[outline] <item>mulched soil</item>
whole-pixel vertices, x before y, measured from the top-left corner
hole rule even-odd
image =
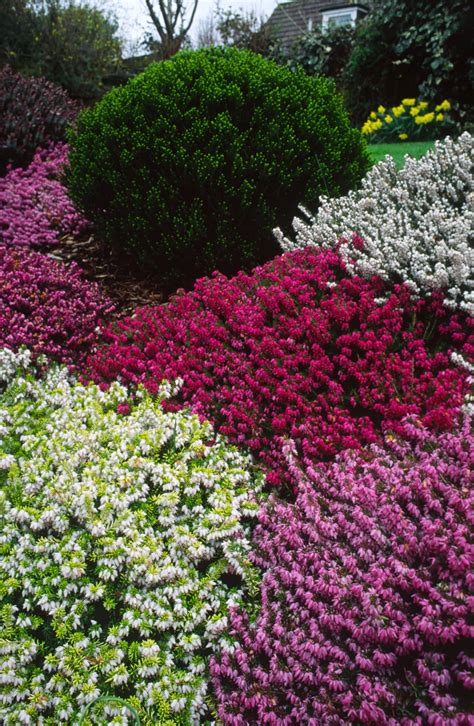
[[[113,301],[116,307],[115,317],[132,314],[137,307],[148,305],[155,305],[164,301],[168,296],[164,294],[162,283],[157,275],[144,275],[132,270],[130,266],[104,246],[100,241],[90,235],[78,240],[70,236],[63,237],[58,245],[53,248],[41,249],[40,251],[54,259],[60,260],[66,263],[76,262],[84,272],[85,278],[98,284],[106,295]]]

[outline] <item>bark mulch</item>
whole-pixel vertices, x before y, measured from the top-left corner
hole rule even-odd
[[[70,236],[66,236],[61,239],[59,244],[53,248],[39,250],[54,259],[60,260],[66,263],[75,262],[80,266],[84,273],[85,278],[98,284],[106,295],[113,301],[116,307],[114,316],[119,317],[132,314],[137,307],[148,305],[156,305],[166,300],[168,296],[164,294],[163,287],[158,275],[138,273],[132,269],[124,260],[120,259],[91,235],[78,240]]]

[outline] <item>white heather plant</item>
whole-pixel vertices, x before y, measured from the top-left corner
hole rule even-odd
[[[258,577],[248,558],[251,517],[256,516],[261,480],[249,461],[214,433],[209,424],[186,412],[165,413],[159,401],[172,393],[174,385],[164,383],[157,399],[140,390],[138,402],[129,404],[127,390],[116,382],[106,392],[94,385],[85,386],[71,380],[64,368],[51,369],[41,380],[28,368],[28,354],[2,351],[0,355],[0,490],[0,620],[4,621],[0,642],[0,720],[1,724],[75,724],[78,710],[100,695],[120,696],[137,709],[143,724],[194,724],[210,717],[207,691],[209,655],[224,642],[228,607],[258,588]],[[127,710],[110,704],[95,717],[94,724],[127,723]]]
[[[474,315],[474,139],[467,131],[455,141],[449,138],[436,142],[435,147],[419,160],[405,157],[405,166],[399,172],[390,156],[376,165],[367,173],[360,189],[340,198],[332,199],[322,196],[317,214],[313,216],[305,208],[299,207],[310,222],[296,218],[293,223],[296,234],[295,242],[286,238],[279,228],[273,231],[284,251],[311,245],[335,248],[340,242],[340,251],[351,273],[368,277],[375,275],[405,283],[417,294],[425,295],[438,288],[447,292],[446,303],[451,307],[459,307]]]

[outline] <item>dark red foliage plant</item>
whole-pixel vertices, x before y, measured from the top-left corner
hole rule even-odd
[[[72,263],[69,267],[47,256],[26,249],[0,245],[0,347],[7,347],[15,350],[22,346],[28,347],[35,357],[41,354],[69,364],[76,363],[88,353],[96,340],[99,323],[112,311],[112,304],[102,294],[97,285],[84,279],[78,266]]]
[[[253,562],[262,568],[261,608],[256,618],[237,608],[231,613],[231,647],[211,663],[220,720],[226,725],[271,724],[275,726],[361,724],[376,726],[469,726],[474,693],[472,648],[474,644],[473,611],[474,437],[470,420],[466,419],[459,428],[444,434],[432,434],[416,420],[401,424],[404,441],[388,434],[385,448],[374,444],[366,450],[340,454],[334,463],[316,466],[289,465],[298,493],[294,505],[275,498],[262,508],[254,538]]]
[[[448,311],[437,293],[430,301],[416,300],[404,286],[387,287],[381,279],[350,278],[337,252],[309,248],[280,256],[249,274],[241,273],[230,279],[221,274],[198,280],[192,292],[179,292],[167,305],[143,308],[104,331],[104,344],[90,359],[87,374],[100,381],[142,382],[154,392],[162,379],[182,378],[184,383],[174,405],[186,405],[210,419],[232,442],[247,446],[267,465],[269,483],[278,483],[287,467],[281,450],[285,438],[292,438],[300,454],[315,460],[328,459],[340,450],[376,441],[384,427],[399,431],[401,419],[408,414],[420,415],[425,424],[436,429],[450,428],[467,390],[468,371],[450,362],[452,350],[473,359],[473,319]]]
[[[79,104],[68,96],[66,91],[59,86],[43,78],[26,77],[13,71],[10,67],[4,66],[0,71],[0,175],[4,174],[9,164],[16,166],[25,166],[30,163],[38,147],[43,147],[52,142],[64,141],[67,126],[74,121],[80,108]]]

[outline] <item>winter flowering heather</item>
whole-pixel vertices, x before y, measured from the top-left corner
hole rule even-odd
[[[310,223],[294,219],[295,241],[288,240],[278,228],[275,232],[283,250],[290,250],[309,245],[338,247],[351,273],[368,277],[375,275],[405,283],[417,294],[430,294],[434,289],[446,292],[446,304],[464,309],[472,316],[474,312],[474,138],[465,132],[456,142],[450,139],[440,142],[419,161],[407,157],[404,168],[398,172],[392,159],[388,158],[373,167],[362,182],[361,189],[338,199],[323,198],[316,217],[302,208]]]
[[[14,168],[4,178],[0,178],[0,242],[10,245],[32,247],[57,244],[61,235],[78,235],[87,227],[87,222],[77,211],[68,197],[65,189],[60,180],[61,171],[67,159],[67,144],[58,144],[47,149],[38,151],[30,165],[26,169]]]
[[[474,437],[469,419],[453,432],[435,436],[417,423],[404,423],[405,442],[388,435],[385,450],[374,445],[366,452],[342,454],[333,465],[315,469],[308,465],[303,474],[293,462],[292,473],[298,480],[298,495],[294,505],[275,500],[261,511],[255,535],[253,560],[264,570],[261,612],[253,623],[241,608],[234,609],[231,618],[235,644],[211,664],[222,722],[235,726],[250,724],[370,724],[380,726],[427,724],[468,726],[474,694],[472,671],[472,602]]]
[[[208,425],[189,413],[165,413],[159,399],[176,393],[173,384],[162,384],[157,400],[140,391],[136,405],[127,404],[128,392],[116,382],[107,391],[71,382],[65,369],[51,369],[40,382],[25,368],[27,356],[6,350],[0,354],[0,380],[4,381],[0,404],[0,613],[4,626],[0,649],[0,722],[7,725],[76,723],[78,711],[101,694],[123,697],[137,709],[143,723],[197,724],[207,717],[208,659],[225,640],[228,608],[241,603],[244,592],[259,585],[256,569],[249,561],[249,525],[257,510],[258,475],[252,475],[248,460],[223,442]],[[98,723],[113,723],[106,715]]]
[[[112,311],[112,304],[101,293],[97,285],[84,280],[80,269],[74,264],[67,266],[44,255],[22,248],[0,245],[0,346],[16,349],[23,345],[28,346],[35,355],[44,354],[68,363],[73,363],[88,353],[97,336],[96,330],[100,321]]]
[[[192,292],[179,294],[166,305],[144,308],[105,331],[105,344],[88,360],[92,376],[98,381],[112,381],[118,377],[127,383],[142,383],[153,392],[161,380],[182,377],[184,382],[175,402],[209,418],[233,442],[247,446],[267,464],[269,481],[276,484],[288,467],[281,451],[283,439],[291,437],[302,454],[318,460],[333,456],[338,450],[376,441],[383,427],[397,428],[401,419],[408,413],[420,415],[427,425],[439,428],[451,426],[468,387],[468,370],[451,362],[450,355],[455,352],[472,362],[474,320],[461,313],[454,314],[443,306],[440,294],[429,301],[415,299],[405,286],[388,287],[381,279],[350,278],[337,252],[310,248],[281,256],[248,274],[241,273],[230,279],[220,274],[199,280]]]

